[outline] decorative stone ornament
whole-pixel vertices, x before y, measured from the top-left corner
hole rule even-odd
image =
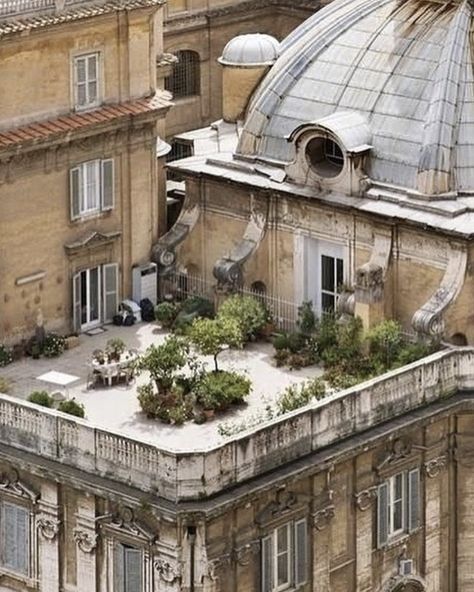
[[[37,520],[37,526],[39,534],[45,539],[51,541],[55,539],[59,532],[60,520],[53,518],[42,517]]]
[[[173,583],[181,578],[178,566],[174,566],[169,562],[162,559],[158,558],[154,560],[154,567],[157,572],[162,580],[167,583]]]
[[[75,528],[73,532],[73,536],[76,543],[79,549],[84,553],[88,554],[92,553],[95,549],[97,545],[97,534],[79,528]]]
[[[331,521],[335,516],[335,505],[329,505],[313,514],[313,524],[316,530],[321,531],[328,527]]]
[[[447,460],[446,455],[441,455],[441,456],[428,460],[424,465],[426,475],[430,478],[433,478],[439,475],[442,471],[447,465]]]
[[[371,506],[373,501],[377,498],[378,490],[379,489],[375,486],[368,488],[359,492],[355,494],[355,501],[357,506],[359,510],[364,511],[368,510]]]

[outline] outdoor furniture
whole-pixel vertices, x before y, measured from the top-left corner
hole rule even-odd
[[[134,376],[134,367],[135,363],[138,358],[138,353],[134,350],[128,350],[120,355],[120,360],[106,361],[103,363],[96,359],[92,359],[91,365],[92,375],[96,375],[94,378],[94,383],[98,379],[97,375],[100,375],[100,378],[106,385],[111,386],[114,379],[119,380],[124,379],[128,385]]]
[[[35,378],[37,380],[60,387],[64,390],[65,398],[69,397],[68,387],[73,383],[81,379],[79,376],[72,375],[57,371],[50,371]],[[59,400],[59,396],[56,392],[55,396]]]

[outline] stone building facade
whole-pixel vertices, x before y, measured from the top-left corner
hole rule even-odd
[[[324,7],[287,37],[281,45],[281,54],[239,112],[223,117],[236,131],[234,149],[175,162],[169,168],[186,179],[187,202],[178,223],[181,233],[164,236],[154,258],[172,263],[182,271],[218,285],[225,291],[243,288],[265,290],[273,302],[294,303],[294,310],[303,300],[311,300],[318,315],[329,308],[360,316],[367,328],[384,318],[397,318],[407,332],[462,344],[474,341],[474,324],[470,305],[474,288],[472,273],[473,248],[471,228],[474,216],[470,200],[474,190],[470,127],[474,113],[469,93],[473,87],[471,41],[468,33],[473,13],[462,3],[451,3],[441,17],[435,3],[427,5],[428,20],[421,19],[419,5],[410,1],[397,8],[389,1],[377,5],[364,1],[347,4],[339,2]],[[246,88],[250,55],[264,48],[240,52],[240,63],[235,63],[223,92],[235,97],[234,88]],[[228,62],[234,46],[231,42],[224,50],[221,62]],[[164,274],[173,269],[163,265]]]
[[[465,592],[473,589],[473,511],[472,493],[474,353],[468,348],[459,348],[441,353],[347,391],[233,437],[215,448],[175,452],[115,434],[84,421],[5,396],[0,395],[0,507],[0,591],[7,592],[24,590],[86,592],[273,592],[278,591]]]
[[[149,261],[150,248],[158,237],[166,215],[160,209],[166,200],[158,192],[157,137],[164,134],[164,118],[170,106],[166,95],[156,89],[155,56],[162,51],[162,1],[144,0],[127,3],[100,2],[92,5],[71,0],[61,4],[46,0],[40,4],[33,2],[12,2],[0,5],[0,74],[2,81],[0,96],[0,283],[2,292],[0,310],[0,340],[17,340],[32,333],[38,318],[50,329],[66,331],[88,329],[112,317],[121,298],[132,296],[132,267]]]
[[[323,4],[318,0],[300,0],[289,2],[284,0],[169,0],[165,9],[164,48],[165,53],[181,57],[181,65],[175,64],[175,77],[171,76],[172,64],[166,72],[169,76],[165,84],[174,94],[174,107],[167,117],[167,136],[170,140],[176,134],[202,127],[222,117],[222,71],[217,61],[228,41],[237,35],[247,33],[267,33],[281,40]],[[177,156],[182,156],[178,149]]]

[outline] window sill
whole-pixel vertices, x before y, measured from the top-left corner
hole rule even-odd
[[[102,101],[97,101],[97,102],[81,106],[74,105],[73,107],[73,111],[77,113],[83,113],[92,110],[94,110],[100,107],[102,103]]]
[[[410,532],[406,532],[396,536],[388,541],[385,545],[375,550],[384,552],[389,551],[401,545],[405,544],[410,537],[418,533],[422,530],[421,526],[416,529]]]
[[[38,590],[38,581],[26,575],[24,575],[14,572],[10,571],[6,568],[0,566],[0,581],[6,579],[11,580],[17,583],[21,583],[23,585],[27,587],[27,590]]]
[[[103,217],[107,217],[114,209],[110,209],[95,211],[90,213],[84,214],[76,218],[70,220],[70,225],[76,225],[87,222],[91,220],[97,219]]]
[[[179,107],[179,106],[194,102],[201,99],[201,94],[196,94],[198,95],[192,95],[181,97],[176,97],[176,99],[173,95],[172,101],[175,103],[175,107]]]

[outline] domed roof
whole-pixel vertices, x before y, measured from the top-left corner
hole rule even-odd
[[[222,56],[217,60],[223,65],[247,67],[251,67],[271,65],[275,62],[279,54],[279,42],[273,37],[268,34],[244,34],[231,39],[224,48]]]
[[[370,128],[372,149],[366,167],[367,174],[374,180],[428,193],[474,192],[474,43],[470,36],[473,18],[472,8],[467,0],[461,2],[405,0],[335,0],[301,25],[281,45],[281,55],[254,96],[236,153],[275,162],[288,163],[295,158],[295,144],[287,139],[302,124],[318,121],[337,112],[353,112],[362,116]]]

